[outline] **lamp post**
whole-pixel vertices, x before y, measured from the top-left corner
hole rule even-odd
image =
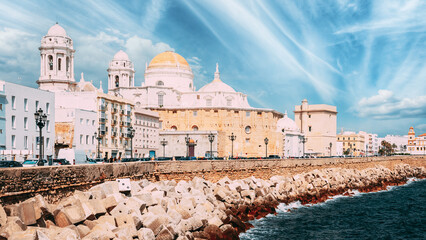
[[[98,142],[97,149],[97,159],[101,158],[100,157],[100,141],[102,140],[102,136],[100,132],[100,128],[99,126],[98,130],[99,131],[94,133],[95,137]]]
[[[186,156],[189,157],[189,144],[191,137],[190,139],[189,134],[187,134],[185,138],[185,140],[187,148],[187,152]]]
[[[212,144],[214,140],[215,137],[211,132],[208,136],[208,137],[210,144],[210,159],[212,159]]]
[[[268,150],[267,146],[269,142],[269,139],[267,137],[264,139],[265,147],[265,157],[266,159],[268,157],[267,152],[267,148]]]
[[[332,148],[332,143],[330,142],[329,144],[330,156],[331,158]]]
[[[236,140],[236,137],[232,132],[230,137],[229,135],[229,139],[231,140],[231,158],[233,158],[233,141]]]
[[[131,141],[130,146],[131,144],[131,158],[133,158],[133,138],[135,134],[135,130],[131,125],[128,129],[128,137],[129,137]]]
[[[307,141],[308,140],[307,137],[304,136],[300,139],[303,144],[303,158],[305,155],[305,144]]]
[[[43,142],[42,129],[45,125],[47,119],[47,115],[42,113],[44,112],[43,111],[40,107],[39,110],[34,113],[36,124],[39,128],[39,160],[37,164],[39,166],[44,166],[43,157],[43,146],[44,146]]]
[[[165,138],[162,139],[164,140],[160,141],[160,143],[163,147],[163,157],[165,157],[165,147],[168,143],[169,142],[165,140]]]

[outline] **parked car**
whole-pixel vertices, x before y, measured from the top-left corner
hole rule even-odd
[[[102,158],[97,158],[93,159],[87,158],[86,163],[91,164],[100,164],[104,163],[104,159]]]
[[[71,165],[71,164],[68,160],[64,159],[53,159],[53,165]]]
[[[26,160],[22,163],[23,168],[24,167],[33,167],[38,166],[38,161],[40,160],[36,159],[28,159]],[[48,165],[47,162],[48,164],[47,160],[43,159],[44,165],[46,166]]]
[[[22,167],[24,166],[20,163],[16,161],[0,161],[0,168],[18,167]]]

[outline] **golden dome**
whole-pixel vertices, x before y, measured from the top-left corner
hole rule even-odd
[[[151,61],[148,67],[148,69],[153,68],[178,68],[185,69],[191,71],[190,67],[186,60],[180,55],[174,52],[170,51],[166,51],[166,52],[161,53],[154,57]]]

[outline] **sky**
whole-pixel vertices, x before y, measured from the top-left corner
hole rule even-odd
[[[136,66],[135,85],[139,86],[144,80],[145,64],[162,51],[171,50],[183,56],[189,63],[194,74],[194,84],[198,90],[213,79],[216,63],[218,61],[222,80],[237,91],[247,94],[250,106],[274,109],[283,113],[288,110],[289,117],[294,118],[294,107],[306,98],[310,104],[327,104],[336,106],[338,113],[336,131],[364,131],[377,134],[382,137],[388,134],[407,135],[409,127],[413,126],[417,134],[426,133],[426,1],[407,0],[359,1],[338,0],[334,1],[277,1],[192,0],[100,1],[67,1],[50,0],[44,1],[0,1],[0,9],[4,12],[0,16],[0,79],[37,88],[36,82],[40,73],[39,47],[41,38],[46,35],[49,28],[58,22],[73,40],[75,52],[75,75],[78,82],[82,71],[86,81],[92,81],[97,88],[102,80],[103,89],[107,89],[107,65],[117,51],[124,50]]]

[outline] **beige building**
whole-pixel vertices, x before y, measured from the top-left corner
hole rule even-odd
[[[409,153],[413,155],[426,155],[426,133],[424,133],[416,137],[415,134],[414,128],[412,127],[410,127],[408,134],[408,143],[407,148]]]
[[[98,111],[100,135],[102,137],[100,151],[101,158],[115,158],[119,159],[121,158],[130,157],[131,145],[130,147],[129,127],[132,126],[132,121],[134,118],[134,104],[129,100],[109,94],[98,92],[97,95]]]
[[[342,152],[348,151],[348,155],[355,156],[361,156],[365,155],[365,144],[368,139],[366,139],[365,134],[364,132],[360,132],[357,134],[354,132],[344,132],[337,135],[337,141],[342,143]]]
[[[308,105],[308,101],[304,99],[301,105],[295,106],[295,121],[298,127],[306,137],[306,140],[304,148],[305,155],[324,156],[329,156],[331,150],[331,155],[336,155],[336,139],[337,117],[336,107],[324,104],[312,105]]]

